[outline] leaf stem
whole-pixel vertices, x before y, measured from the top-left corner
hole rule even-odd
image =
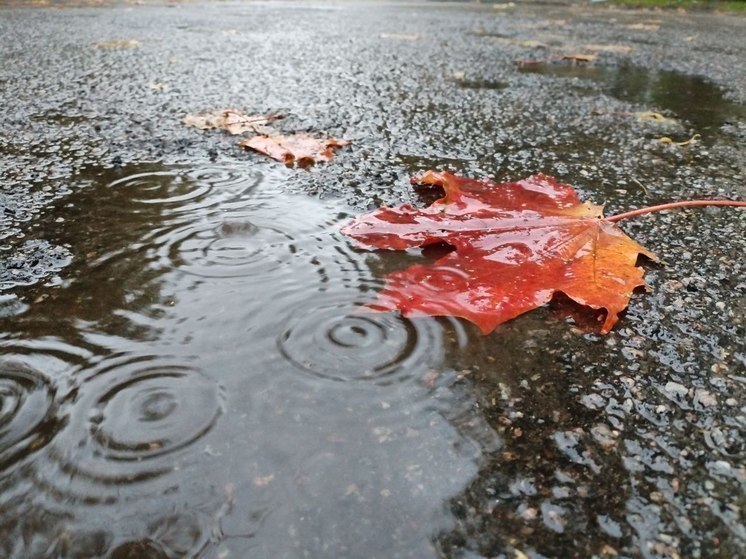
[[[746,207],[746,201],[714,200],[689,200],[670,203],[647,207],[603,218],[607,221],[614,222],[653,212],[686,207],[722,206]]]

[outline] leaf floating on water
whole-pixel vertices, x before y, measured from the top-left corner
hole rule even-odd
[[[416,182],[442,188],[446,194],[427,208],[419,209],[406,205],[395,208],[381,208],[352,221],[341,230],[366,248],[399,250],[445,243],[456,249],[431,264],[418,264],[389,275],[376,303],[370,307],[380,311],[399,310],[406,316],[458,316],[474,322],[485,335],[502,323],[550,301],[556,292],[562,292],[576,302],[594,309],[606,309],[606,316],[600,332],[607,333],[617,321],[618,313],[625,309],[634,289],[645,285],[642,268],[635,266],[639,254],[655,260],[655,255],[630,238],[612,222],[602,217],[602,206],[580,201],[572,187],[540,174],[515,182],[498,184],[428,170]]]
[[[333,150],[349,145],[349,141],[332,138],[324,139],[318,138],[306,133],[300,133],[285,136],[279,135],[268,136],[261,135],[240,141],[239,146],[262,153],[284,163],[289,166],[297,165],[301,167],[306,167],[318,162],[331,160],[334,154]]]
[[[183,117],[181,121],[184,125],[204,130],[211,129],[222,129],[233,135],[239,135],[247,132],[262,133],[265,125],[271,121],[282,118],[282,115],[247,115],[240,111],[235,109],[221,109],[223,110],[207,111],[194,114],[188,114]]]

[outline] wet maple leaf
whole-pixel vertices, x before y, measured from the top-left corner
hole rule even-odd
[[[239,145],[245,148],[254,150],[269,156],[290,166],[296,164],[301,167],[305,167],[321,161],[329,161],[334,155],[334,149],[349,145],[349,141],[332,138],[324,139],[318,138],[306,133],[298,133],[290,135],[260,135],[240,141]]]
[[[367,248],[401,250],[445,243],[456,249],[429,265],[419,264],[390,274],[373,308],[377,310],[400,310],[406,316],[458,316],[474,322],[486,334],[502,323],[550,301],[556,292],[561,292],[580,304],[607,312],[600,332],[607,333],[618,320],[618,313],[625,309],[635,288],[645,285],[642,268],[635,266],[639,254],[655,259],[655,255],[630,238],[612,222],[603,218],[602,206],[581,202],[573,188],[541,173],[520,181],[500,184],[475,180],[444,173],[429,171],[418,179],[420,183],[442,187],[446,194],[425,209],[405,205],[395,208],[383,208],[359,217],[343,227],[343,232]]]

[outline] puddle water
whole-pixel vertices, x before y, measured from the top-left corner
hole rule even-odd
[[[451,319],[410,321],[393,314],[373,314],[360,311],[381,285],[374,254],[353,250],[337,229],[347,215],[341,205],[282,193],[285,168],[268,173],[227,168],[195,169],[142,165],[116,171],[93,170],[80,180],[88,187],[66,198],[59,214],[65,221],[42,233],[58,245],[71,244],[75,257],[60,289],[29,291],[27,297],[40,296],[21,314],[0,320],[0,556],[27,559],[37,557],[265,557],[326,556],[329,548],[344,556],[433,556],[435,534],[450,528],[453,520],[445,504],[475,476],[483,448],[498,448],[501,440],[475,411],[473,398],[457,382],[457,355],[474,333]]]
[[[559,77],[588,79],[603,83],[604,92],[623,101],[642,105],[654,110],[671,111],[679,119],[690,124],[694,131],[703,135],[716,133],[720,126],[736,117],[746,117],[746,107],[729,101],[723,97],[723,92],[717,86],[702,78],[670,71],[652,71],[642,68],[630,66],[607,67],[588,65],[551,64],[524,65],[520,70],[525,73],[534,73]]]
[[[450,318],[407,320],[394,313],[368,313],[360,307],[373,300],[387,272],[438,254],[376,253],[355,250],[338,229],[350,216],[342,203],[286,193],[285,182],[292,171],[278,166],[197,168],[142,164],[114,170],[89,169],[55,211],[62,221],[40,225],[39,235],[74,255],[55,288],[29,284],[0,304],[14,311],[0,314],[0,557],[12,559],[75,558],[414,557],[418,558],[517,555],[572,556],[585,541],[585,555],[604,554],[597,549],[642,549],[655,530],[678,533],[636,489],[638,468],[663,493],[676,472],[646,442],[654,414],[620,394],[618,381],[587,372],[613,366],[606,343],[575,333],[543,308],[501,326],[498,335],[482,337],[475,326]],[[716,520],[697,511],[677,522],[702,536]],[[721,515],[720,532],[739,529],[737,518]],[[643,417],[640,434],[624,422]],[[649,320],[630,309],[629,324]],[[727,481],[715,479],[712,487],[727,489]]]

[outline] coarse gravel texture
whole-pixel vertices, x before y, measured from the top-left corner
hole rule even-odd
[[[237,139],[217,131],[197,131],[179,123],[186,113],[231,106],[253,114],[284,113],[277,127],[284,131],[308,131],[352,140],[330,163],[290,173],[286,190],[323,198],[338,198],[356,212],[386,204],[422,203],[409,186],[409,175],[431,167],[503,180],[544,172],[576,186],[584,197],[607,204],[607,214],[685,198],[746,198],[746,20],[738,15],[624,10],[578,4],[501,6],[429,3],[221,3],[64,8],[0,8],[0,239],[0,318],[3,331],[53,290],[63,289],[67,263],[82,258],[73,242],[61,247],[45,238],[71,194],[85,196],[92,174],[155,160],[164,166],[237,165],[268,167],[279,164],[236,147]],[[732,208],[650,214],[621,224],[630,235],[660,256],[661,263],[646,263],[652,293],[636,296],[615,330],[605,337],[586,333],[544,309],[506,325],[458,358],[460,389],[474,393],[478,410],[502,443],[481,448],[477,476],[445,505],[453,519],[450,528],[433,535],[432,554],[441,557],[736,557],[746,555],[746,498],[746,212]],[[562,54],[596,54],[591,64],[560,60]],[[673,120],[662,122],[639,120],[640,111],[656,111]]]

